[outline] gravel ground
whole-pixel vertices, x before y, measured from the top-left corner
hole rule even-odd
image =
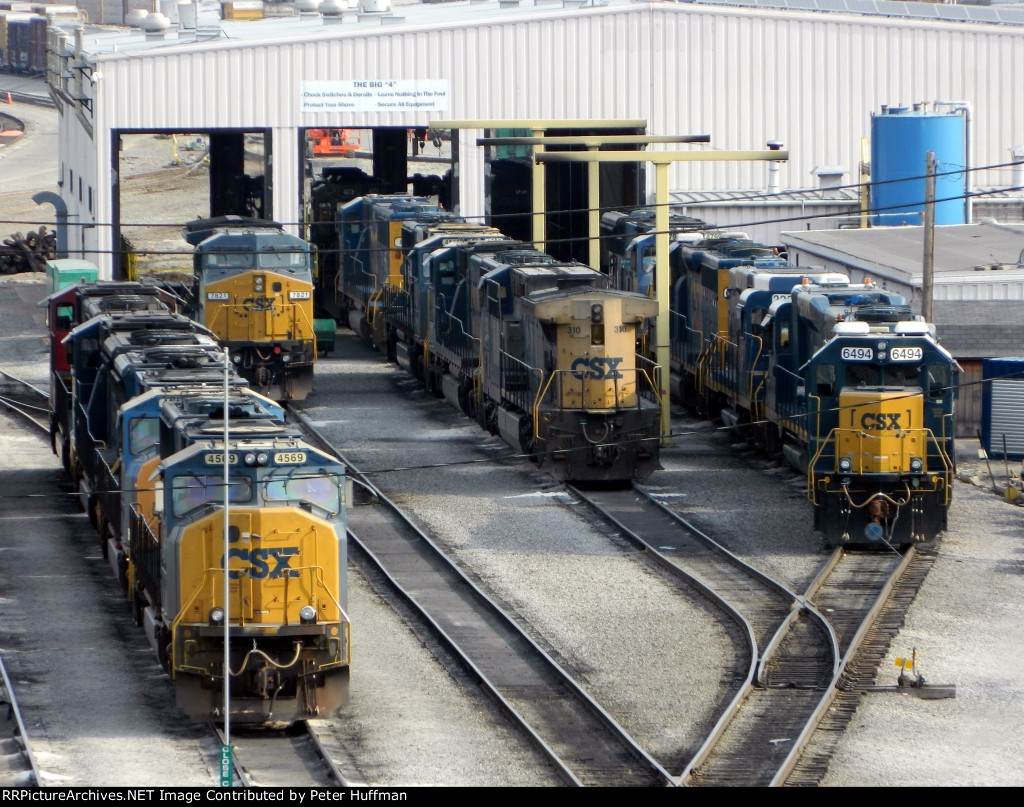
[[[310,418],[363,472],[373,472],[373,481],[435,536],[466,572],[505,602],[508,610],[530,625],[536,639],[577,676],[582,685],[655,757],[674,767],[700,744],[699,731],[719,704],[720,670],[703,659],[725,657],[733,650],[721,627],[700,603],[676,596],[671,585],[638,560],[636,551],[618,536],[598,533],[561,489],[519,461],[510,466],[499,458],[509,455],[509,449],[452,408],[422,391],[397,369],[343,333],[338,345],[345,361],[319,364],[314,394],[303,405]],[[343,421],[323,420],[326,405],[344,397]],[[401,423],[401,431],[382,433],[382,410]],[[453,467],[434,469],[439,441]],[[687,690],[678,686],[682,677],[692,683]],[[378,724],[374,730],[389,733],[392,728]],[[627,658],[631,673],[622,676]]]

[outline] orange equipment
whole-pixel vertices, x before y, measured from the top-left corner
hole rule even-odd
[[[359,130],[330,128],[328,129],[307,129],[307,135],[312,147],[312,152],[314,156],[333,155],[339,155],[345,157],[351,157],[359,149],[361,144]]]

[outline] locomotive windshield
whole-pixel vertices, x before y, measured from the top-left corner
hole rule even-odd
[[[295,267],[301,268],[307,265],[309,255],[306,251],[288,247],[276,248],[267,246],[266,251],[261,251],[257,256],[258,267],[271,269]]]
[[[141,417],[131,419],[129,430],[129,451],[132,456],[140,456],[159,443],[159,429],[160,423],[158,419],[151,417]]]
[[[203,259],[205,267],[228,269],[244,269],[254,267],[254,254],[250,251],[218,251],[206,253]]]
[[[890,363],[885,365],[865,364],[851,364],[846,367],[846,384],[850,386],[869,387],[885,386],[890,387],[896,387],[917,386],[921,369],[919,365],[913,364]]]
[[[265,489],[264,494],[266,501],[283,501],[316,506],[333,516],[340,512],[341,506],[339,487],[334,478],[320,469],[294,467],[286,469],[275,469],[264,479]]]
[[[207,504],[219,505],[224,502],[223,483],[223,475],[205,475],[187,474],[172,479],[172,503],[174,516],[181,517]],[[246,503],[252,500],[252,480],[243,476],[230,476],[229,481],[231,503]]]

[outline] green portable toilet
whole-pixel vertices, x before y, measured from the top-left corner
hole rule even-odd
[[[98,267],[88,261],[79,259],[57,259],[47,261],[46,268],[48,295],[74,284],[80,283],[95,282],[98,278]]]

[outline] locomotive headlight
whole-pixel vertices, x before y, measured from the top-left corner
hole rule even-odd
[[[260,466],[268,464],[269,459],[269,454],[264,451],[260,451],[256,456],[256,461]]]
[[[284,363],[289,363],[292,359],[291,355],[287,353],[283,353],[281,356],[281,361]]]
[[[852,460],[848,457],[843,457],[839,459],[838,466],[840,472],[847,473],[851,471],[852,467]]]
[[[247,466],[251,466],[255,465],[256,461],[256,456],[254,452],[247,452],[244,456],[244,462]]]
[[[887,342],[883,341],[879,341],[877,344],[877,349],[880,351],[885,351],[887,348]]]
[[[223,624],[225,614],[223,608],[219,607],[213,607],[209,613],[209,621],[211,625],[219,625]]]
[[[236,353],[232,357],[232,361],[236,364],[240,364],[242,359],[241,355],[240,355]]]
[[[923,470],[923,459],[916,457],[910,459],[910,470],[915,473],[921,473]]]
[[[591,306],[591,321],[594,323],[601,323],[603,320],[603,305],[598,303]]]
[[[303,624],[313,624],[316,619],[316,611],[314,607],[310,605],[306,605],[299,609],[299,618]]]

